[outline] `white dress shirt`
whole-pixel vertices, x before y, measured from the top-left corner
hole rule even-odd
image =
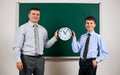
[[[106,56],[108,53],[108,51],[101,36],[93,31],[93,32],[90,33],[91,34],[88,48],[87,59],[92,58],[96,58],[96,61],[99,62],[103,60]],[[83,55],[84,51],[85,43],[88,36],[86,35],[89,33],[87,33],[85,34],[84,34],[80,37],[78,41],[77,42],[76,38],[73,38],[72,44],[72,48],[75,53],[79,52],[80,54],[80,58],[84,59],[83,58]],[[99,51],[100,51],[100,56],[97,56]]]
[[[29,22],[26,23],[20,26],[17,32],[15,40],[14,49],[13,47],[15,57],[17,62],[21,62],[21,57],[20,59],[21,54],[35,56],[36,55],[35,50],[35,42],[34,33],[34,29],[33,25],[35,25],[33,23],[29,21]],[[49,48],[58,40],[54,37],[52,37],[49,41],[48,38],[47,30],[42,26],[37,24],[38,28],[39,39],[39,43],[40,51],[39,51],[41,55],[45,53],[43,53],[44,47],[46,48]]]

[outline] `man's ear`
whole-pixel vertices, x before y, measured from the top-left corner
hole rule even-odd
[[[95,25],[94,27],[96,27],[96,22]]]

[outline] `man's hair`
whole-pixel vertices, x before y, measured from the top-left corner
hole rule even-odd
[[[40,11],[40,9],[38,8],[30,8],[29,12],[30,14],[31,10],[35,10]]]
[[[85,22],[87,20],[91,20],[95,22],[93,23],[96,23],[96,19],[92,16],[89,16],[85,18]]]

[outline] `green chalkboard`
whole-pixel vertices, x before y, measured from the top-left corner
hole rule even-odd
[[[40,8],[41,12],[41,16],[40,19],[39,24],[45,27],[48,32],[48,34],[49,38],[53,37],[55,31],[60,28],[64,26],[66,26],[72,29],[76,33],[77,39],[84,33],[86,33],[86,30],[84,25],[85,21],[84,19],[88,16],[94,16],[96,19],[96,23],[97,21],[95,30],[98,34],[99,32],[99,18],[100,14],[99,10],[100,12],[99,4],[94,3],[90,4],[92,3],[19,3],[19,26],[27,22],[28,22],[28,13],[29,9],[35,7]],[[71,46],[72,39],[71,39],[67,41],[61,41],[59,38],[58,41],[50,48],[44,50],[44,54],[45,56],[56,57],[75,57],[79,56],[79,53],[73,53]]]

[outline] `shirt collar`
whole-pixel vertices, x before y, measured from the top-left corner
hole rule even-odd
[[[38,26],[38,23],[33,23],[31,21],[27,22],[29,23],[29,25],[33,27],[33,25],[37,24],[36,25]]]
[[[94,31],[91,32],[87,32],[86,36],[88,33],[92,35],[93,34],[96,32]]]

